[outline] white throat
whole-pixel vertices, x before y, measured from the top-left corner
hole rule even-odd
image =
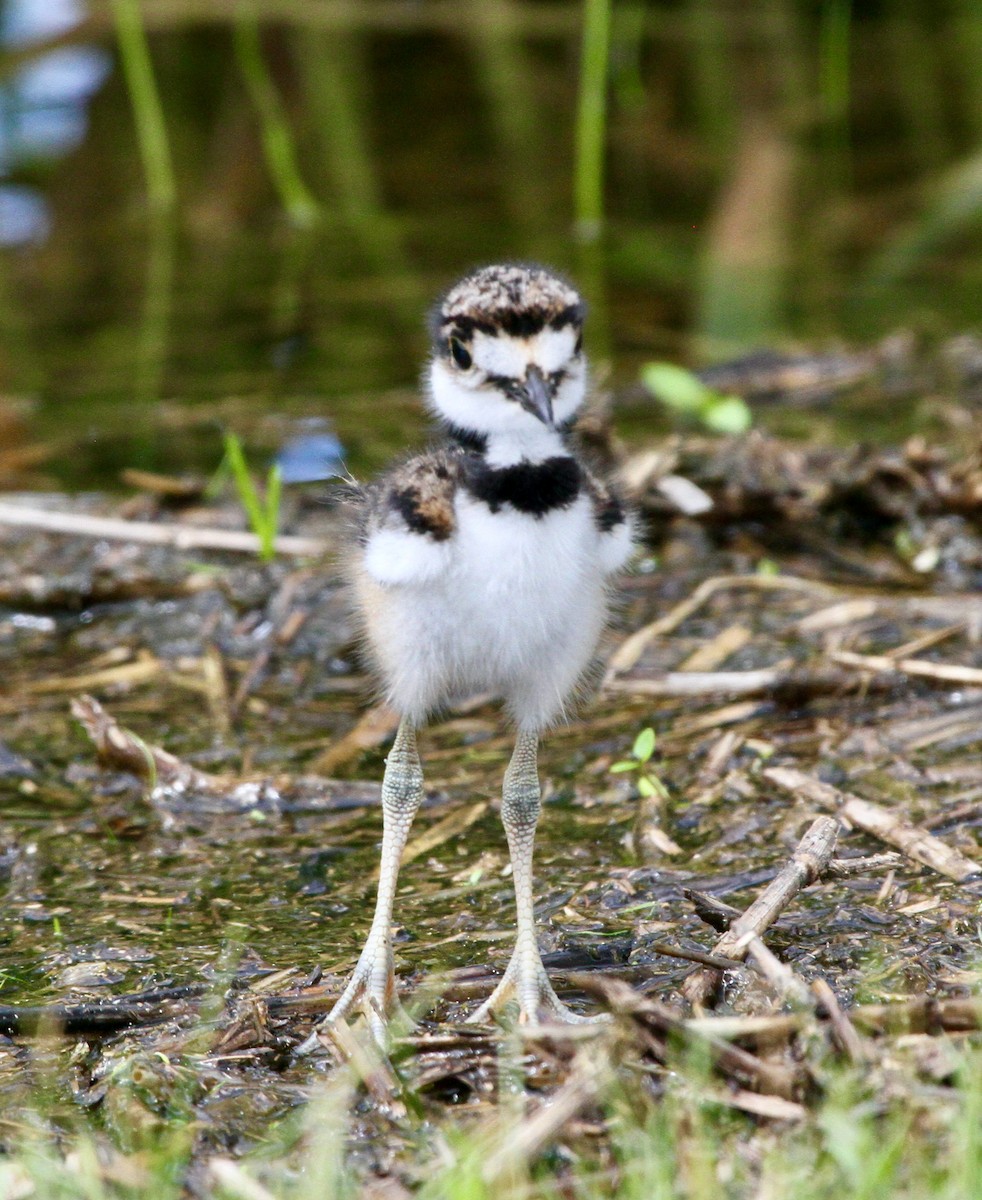
[[[552,457],[568,454],[561,436],[556,430],[542,424],[537,428],[530,428],[517,431],[502,431],[487,435],[487,449],[485,457],[489,465],[497,467],[511,466],[522,461],[538,464]]]

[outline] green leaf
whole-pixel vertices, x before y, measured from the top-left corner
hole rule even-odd
[[[609,773],[623,773],[637,770],[639,765],[636,761],[628,760],[624,760],[614,763],[609,769]]]
[[[651,727],[647,727],[638,734],[634,742],[631,752],[634,758],[640,762],[645,763],[650,759],[656,744],[656,736],[654,731]]]
[[[699,416],[703,424],[714,432],[728,434],[737,434],[745,432],[752,426],[752,414],[746,402],[740,396],[720,396],[707,403],[700,412]]]
[[[640,776],[637,782],[637,788],[640,794],[646,798],[650,798],[659,795],[658,790],[653,781],[649,778],[645,776]]]
[[[665,404],[680,411],[700,415],[703,408],[711,398],[713,394],[693,373],[681,367],[667,363],[649,363],[642,368],[641,379],[643,386]]]

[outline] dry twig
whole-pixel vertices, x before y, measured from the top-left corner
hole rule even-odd
[[[858,686],[857,679],[842,670],[799,668],[790,669],[768,668],[740,671],[683,671],[669,672],[657,678],[608,679],[604,686],[610,692],[638,695],[674,697],[730,696],[803,696],[847,691]]]
[[[841,1048],[855,1065],[862,1063],[867,1057],[861,1040],[848,1016],[842,1009],[834,992],[826,980],[819,978],[812,982],[812,992],[830,1020],[834,1034]]]
[[[978,874],[982,868],[929,833],[912,825],[895,812],[849,793],[843,792],[799,770],[781,767],[771,767],[762,772],[765,778],[811,803],[836,812],[840,818],[900,850],[909,857],[958,882],[962,882]]]
[[[34,1006],[0,1006],[0,1032],[6,1035],[25,1035],[45,1031],[69,1034],[106,1034],[134,1026],[145,1026],[169,1019],[187,1010],[189,1005],[199,1000],[209,992],[209,984],[191,984],[156,989],[125,996],[119,996],[96,1002]]]
[[[379,704],[368,709],[349,732],[337,741],[331,744],[309,764],[312,770],[319,773],[330,774],[366,750],[376,748],[394,736],[398,723],[398,715],[386,704]]]
[[[982,686],[982,669],[956,664],[938,663],[928,660],[912,658],[897,658],[887,655],[865,655],[843,651],[832,653],[830,658],[840,665],[878,674],[901,674],[929,680],[941,684],[951,684],[975,686]]]
[[[605,683],[609,685],[615,676],[633,668],[649,644],[657,638],[670,633],[696,612],[719,591],[736,588],[748,588],[760,590],[790,590],[819,595],[837,595],[837,590],[824,584],[792,576],[740,575],[723,575],[704,580],[687,599],[672,609],[669,613],[632,634],[619,646],[611,657]]]
[[[259,536],[248,532],[184,525],[154,523],[55,511],[0,501],[0,525],[9,525],[74,536],[169,546],[179,550],[211,549],[254,554],[258,554],[262,548]],[[277,554],[313,557],[322,555],[332,548],[322,539],[281,534],[273,544]]]
[[[668,1006],[644,996],[622,980],[588,974],[570,976],[571,983],[601,1001],[615,1015],[629,1020],[643,1048],[658,1062],[665,1063],[669,1057],[669,1043],[674,1040],[687,1045],[701,1045],[707,1052],[715,1068],[739,1083],[758,1091],[793,1099],[802,1079],[800,1067],[775,1063],[759,1058],[715,1036],[710,1026],[704,1024],[697,1030]]]
[[[752,941],[769,927],[801,889],[819,878],[831,858],[836,843],[837,827],[835,820],[820,816],[812,824],[793,853],[790,861],[746,911],[732,923],[713,948],[714,954],[739,959],[745,956]],[[719,971],[709,968],[701,968],[688,977],[683,984],[682,991],[687,1000],[694,1005],[705,1004],[718,987],[721,976]]]

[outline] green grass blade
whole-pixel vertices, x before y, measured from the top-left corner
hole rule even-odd
[[[265,561],[271,561],[275,555],[275,543],[278,530],[282,490],[282,473],[279,465],[274,465],[269,471],[265,501],[264,526],[260,534],[261,540],[261,558]]]
[[[574,193],[576,230],[583,241],[594,241],[599,237],[603,220],[604,155],[606,136],[608,62],[610,44],[611,0],[584,0],[584,18],[576,137]]]
[[[121,60],[133,110],[141,159],[145,176],[149,203],[156,212],[165,212],[172,208],[176,199],[176,186],[166,128],[146,37],[137,0],[111,0]]]
[[[255,11],[250,7],[240,6],[236,11],[233,33],[235,52],[242,75],[260,121],[262,145],[271,178],[289,219],[300,227],[312,225],[319,217],[319,206],[304,182],[299,170],[293,139],[282,105],[262,53],[258,19]]]
[[[840,187],[848,176],[850,81],[851,0],[825,0],[821,13],[819,36],[819,85],[824,131],[826,165]]]
[[[249,472],[240,440],[235,434],[225,434],[225,453],[239,499],[247,515],[251,530],[261,538],[266,521],[261,501]]]

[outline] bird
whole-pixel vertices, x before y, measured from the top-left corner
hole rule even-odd
[[[432,348],[424,378],[426,400],[442,431],[442,442],[396,466],[379,480],[357,491],[348,584],[366,655],[383,697],[400,717],[381,788],[383,830],[376,907],[365,945],[347,984],[324,1021],[332,1026],[360,1007],[380,1043],[397,1005],[391,925],[399,864],[425,786],[415,734],[431,715],[462,697],[485,692],[499,696],[515,730],[515,746],[503,779],[501,816],[511,858],[516,908],[516,941],[510,960],[494,991],[468,1020],[485,1023],[517,999],[519,1022],[535,1026],[543,1013],[552,1021],[575,1023],[586,1019],[563,1004],[548,979],[537,944],[533,910],[532,848],[541,805],[537,765],[538,735],[563,718],[590,669],[608,614],[612,577],[625,565],[633,546],[633,515],[611,484],[596,477],[575,450],[571,430],[587,394],[588,374],[583,348],[584,301],[575,287],[557,273],[537,264],[501,263],[475,269],[448,289],[430,316]],[[300,1051],[310,1052],[318,1043],[316,1028]]]

